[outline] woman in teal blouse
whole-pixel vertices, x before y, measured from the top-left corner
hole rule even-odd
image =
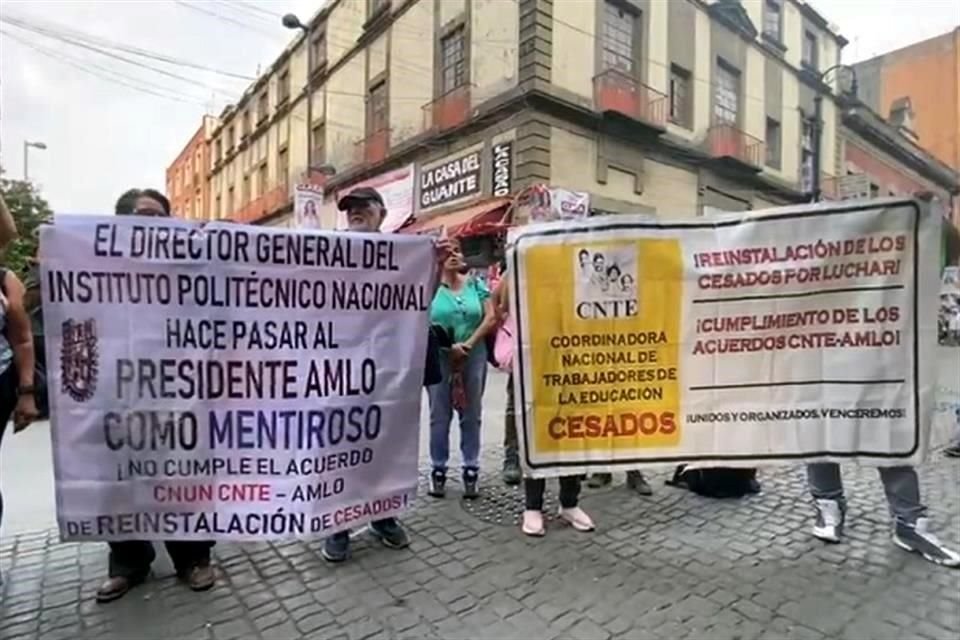
[[[462,452],[464,497],[470,499],[478,497],[479,460],[481,440],[482,399],[486,377],[487,358],[485,338],[496,322],[489,290],[481,280],[462,273],[466,267],[458,242],[452,242],[452,254],[443,265],[441,282],[430,309],[431,324],[440,327],[450,338],[451,346],[442,350],[441,359],[443,378],[441,382],[428,387],[430,406],[430,452],[433,469],[428,493],[435,497],[444,497],[448,463],[450,426],[454,409],[459,413]]]

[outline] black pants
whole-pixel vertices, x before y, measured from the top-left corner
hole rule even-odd
[[[15,366],[11,363],[7,370],[0,375],[0,444],[2,444],[3,435],[14,412],[18,399],[18,376]],[[2,494],[0,494],[0,523],[2,523],[3,511],[3,505]]]
[[[577,506],[581,487],[581,475],[559,477],[559,483],[560,487],[559,500],[562,508],[572,508]],[[538,511],[542,510],[546,483],[546,479],[538,479],[524,478],[525,498],[525,509]]]
[[[130,579],[143,579],[149,572],[151,564],[156,557],[156,552],[152,543],[148,541],[110,542],[109,577],[124,577]],[[178,574],[184,573],[197,566],[207,566],[210,562],[211,549],[215,544],[211,541],[167,541],[164,543]]]
[[[505,424],[504,447],[506,453],[516,455],[518,448],[518,436],[516,424],[515,403],[513,381],[513,374],[511,373],[508,378],[506,390],[506,402],[504,424]]]

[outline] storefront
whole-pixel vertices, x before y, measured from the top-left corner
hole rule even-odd
[[[400,233],[421,234],[442,234],[459,240],[467,263],[472,268],[488,267],[502,259],[507,229],[510,227],[513,207],[513,197],[494,197],[442,214],[417,220],[400,229]]]

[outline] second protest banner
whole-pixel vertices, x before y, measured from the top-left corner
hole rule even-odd
[[[305,232],[224,224],[200,225],[152,218],[63,218],[41,232],[41,259],[59,524],[64,539],[256,540],[326,535],[399,513],[411,504],[416,493],[419,420],[428,309],[433,294],[434,250],[430,239],[395,235]]]
[[[937,245],[940,221],[911,200],[866,204],[800,207],[706,221],[674,222],[604,218],[576,224],[560,223],[517,229],[512,236],[513,302],[518,326],[515,389],[519,404],[524,468],[536,477],[684,462],[736,465],[770,461],[856,458],[884,464],[915,462],[924,456],[936,381],[935,303],[938,285],[936,260],[923,260],[919,247]]]

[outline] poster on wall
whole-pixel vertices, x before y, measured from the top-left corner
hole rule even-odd
[[[411,164],[402,168],[379,175],[350,185],[338,191],[335,196],[335,202],[354,189],[361,187],[371,187],[377,190],[383,199],[387,212],[380,229],[383,232],[392,232],[400,228],[414,215],[415,166]],[[347,228],[347,221],[344,213],[338,211],[336,228],[342,230]]]
[[[518,196],[517,203],[520,216],[533,222],[547,222],[559,220],[581,220],[591,215],[591,207],[590,194],[585,192],[578,192],[556,187],[552,187],[542,184],[538,184],[530,186]]]
[[[322,229],[321,216],[324,204],[324,191],[322,186],[304,183],[294,185],[294,227],[302,229]]]
[[[525,474],[541,477],[691,462],[753,466],[766,462],[855,459],[876,464],[911,464],[922,460],[928,448],[937,373],[936,334],[931,314],[940,286],[936,263],[920,259],[922,247],[937,246],[939,229],[932,213],[911,200],[864,202],[752,212],[732,219],[665,223],[638,218],[557,222],[511,230],[512,308],[517,309],[518,336],[515,384]]]

